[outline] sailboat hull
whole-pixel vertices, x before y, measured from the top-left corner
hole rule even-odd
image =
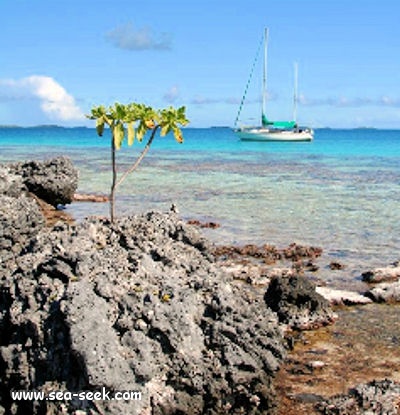
[[[293,141],[297,142],[306,141],[313,141],[313,130],[308,128],[304,129],[282,130],[274,130],[266,128],[243,128],[235,131],[238,137],[243,141],[277,141],[288,142]]]

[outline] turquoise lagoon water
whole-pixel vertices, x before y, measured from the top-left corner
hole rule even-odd
[[[235,244],[254,243],[270,243],[282,248],[293,242],[323,247],[324,252],[318,276],[337,286],[358,286],[360,273],[375,266],[385,266],[400,258],[400,131],[366,129],[342,130],[316,129],[314,141],[309,143],[256,143],[239,141],[229,128],[184,129],[185,144],[180,145],[171,137],[158,138],[138,170],[129,177],[118,193],[117,208],[118,214],[133,214],[151,209],[168,210],[172,202],[176,204],[183,218],[217,222],[222,226],[216,230],[206,230],[206,235],[217,243]],[[48,128],[0,128],[0,162],[10,162],[35,158],[42,159],[61,154],[69,156],[80,170],[79,192],[108,193],[110,184],[109,135],[99,139],[93,128]],[[66,208],[78,221],[89,215],[108,215],[108,204],[74,203]],[[118,153],[119,169],[124,170],[144,146],[136,142],[132,148],[124,148]],[[332,259],[348,265],[344,271],[332,272],[326,266]]]

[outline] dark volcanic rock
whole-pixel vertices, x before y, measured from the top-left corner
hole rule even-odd
[[[9,273],[12,268],[12,263],[24,248],[28,246],[31,240],[45,225],[42,206],[46,204],[40,199],[46,200],[55,206],[61,203],[69,203],[77,185],[77,172],[69,159],[61,157],[43,162],[32,161],[28,162],[4,165],[0,165],[0,277]]]
[[[351,389],[347,395],[342,395],[334,397],[324,402],[317,404],[317,408],[323,415],[351,415],[355,414],[388,415],[398,415],[398,410],[400,403],[400,384],[394,382],[388,379],[380,381],[373,381],[367,384],[363,384]]]
[[[14,164],[9,167],[12,174],[22,177],[23,183],[27,190],[46,202],[53,206],[62,205],[71,203],[78,185],[78,172],[69,159],[65,157],[59,157],[44,161],[32,161]]]
[[[272,414],[275,406],[272,380],[285,354],[283,332],[275,313],[265,305],[262,292],[256,290],[250,297],[245,289],[234,285],[212,260],[211,247],[193,226],[187,225],[175,216],[152,212],[142,216],[120,219],[113,225],[106,220],[89,219],[76,226],[62,225],[38,233],[25,253],[18,258],[18,265],[11,274],[0,280],[0,414],[3,406],[6,413],[54,414],[71,413],[77,409],[93,414],[263,414]],[[11,402],[9,390],[96,390],[102,387],[110,391],[127,390],[141,391],[141,401],[119,401]]]
[[[27,190],[22,179],[21,175],[13,173],[9,166],[5,165],[0,165],[0,195],[4,195],[12,197],[20,197],[21,193]]]
[[[6,271],[5,267],[8,261],[15,258],[29,242],[45,225],[45,220],[35,199],[22,196],[18,198],[0,195],[0,271],[0,278],[2,272]]]
[[[300,276],[287,276],[273,278],[269,286],[265,295],[265,301],[271,309],[277,312],[281,322],[287,324],[292,328],[301,330],[318,328],[318,327],[333,323],[335,319],[335,315],[332,310],[328,301],[316,292],[316,287],[311,281],[304,277]]]

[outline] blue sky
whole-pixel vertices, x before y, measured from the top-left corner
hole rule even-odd
[[[272,119],[289,119],[292,113],[293,63],[297,60],[299,67],[299,122],[315,127],[348,127],[371,126],[386,128],[400,128],[400,6],[397,0],[190,0],[0,0],[1,31],[0,42],[1,57],[0,74],[0,124],[35,125],[39,124],[92,125],[83,117],[93,105],[135,101],[158,107],[185,105],[192,127],[205,127],[217,125],[233,125],[264,28],[269,27],[268,93],[268,116]],[[260,111],[261,66],[259,66],[248,93],[241,119],[243,123],[255,123]]]

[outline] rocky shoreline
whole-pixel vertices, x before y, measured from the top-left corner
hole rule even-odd
[[[293,343],[292,333],[328,326],[338,318],[331,304],[355,304],[354,293],[336,295],[318,290],[307,274],[315,271],[314,259],[322,254],[321,248],[292,245],[282,250],[272,246],[214,247],[196,228],[200,223],[187,224],[174,212],[153,212],[119,219],[113,224],[103,218],[90,218],[78,224],[49,221],[43,214],[43,206],[58,207],[76,200],[78,172],[68,159],[62,157],[42,162],[35,161],[0,166],[0,299],[0,414],[155,414],[275,414],[278,410],[275,378]],[[141,392],[141,401],[12,401],[10,390],[67,391],[97,390],[103,387],[110,391],[133,390]],[[360,400],[351,395],[352,408],[363,408],[369,399],[388,409],[389,402],[395,405],[398,383],[374,383],[375,395],[358,386]],[[367,293],[357,294],[367,301],[399,301],[396,280],[379,277],[379,282],[368,277],[372,287]],[[340,411],[349,401],[327,398],[318,402],[316,410],[326,414],[358,413]]]

